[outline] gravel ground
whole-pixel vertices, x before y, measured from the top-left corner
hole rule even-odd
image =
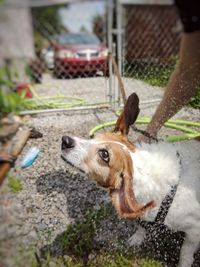
[[[8,185],[8,179],[6,179],[1,189],[0,200],[0,266],[23,266],[28,266],[26,263],[25,249],[32,248],[40,252],[43,247],[48,244],[53,244],[57,237],[63,234],[66,231],[68,224],[80,222],[87,212],[91,210],[97,210],[101,207],[110,202],[106,192],[99,188],[84,175],[75,169],[65,164],[60,158],[60,142],[62,135],[66,134],[84,137],[88,137],[89,130],[101,122],[109,121],[117,118],[111,110],[97,110],[55,113],[33,116],[28,124],[34,127],[43,134],[43,138],[39,139],[29,139],[21,154],[16,161],[15,166],[11,169],[10,174],[21,179],[24,189],[17,193],[10,192]],[[44,80],[44,84],[38,86],[36,90],[42,95],[51,94],[55,94],[59,87],[61,92],[70,95],[74,95],[85,98],[88,101],[92,102],[105,100],[107,81],[102,77],[67,80],[52,80],[47,76]],[[100,226],[96,231],[94,241],[95,246],[107,249],[114,247],[119,239],[126,244],[127,240],[135,230],[135,223],[130,221],[119,220],[113,210],[111,215],[101,222]],[[160,98],[164,92],[161,89],[148,86],[142,82],[127,79],[124,84],[128,94],[132,92],[133,90],[137,92],[141,100],[156,99]],[[40,150],[39,156],[32,166],[26,169],[21,169],[20,164],[23,156],[31,146],[37,146]],[[199,121],[199,111],[188,108],[185,108],[174,117]],[[146,115],[151,116],[156,108],[155,104],[149,105],[141,105],[141,115]],[[162,136],[174,133],[174,130],[163,129],[160,134]],[[131,132],[131,139],[135,139],[135,133]],[[20,261],[19,265],[15,263]]]

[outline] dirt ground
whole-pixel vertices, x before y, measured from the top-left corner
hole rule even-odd
[[[88,212],[97,211],[103,206],[107,205],[109,201],[107,193],[98,187],[83,174],[77,170],[67,165],[61,160],[60,155],[61,137],[66,134],[79,136],[88,138],[89,130],[101,123],[109,121],[116,120],[116,114],[110,109],[93,109],[95,110],[68,111],[53,113],[34,115],[27,124],[42,133],[43,137],[39,139],[29,139],[21,154],[17,160],[9,175],[14,177],[20,180],[22,184],[22,189],[15,193],[11,191],[9,184],[9,178],[5,180],[0,192],[0,266],[11,266],[29,267],[30,254],[36,251],[38,256],[46,245],[52,245],[56,251],[55,241],[66,232],[68,224],[80,222]],[[38,94],[45,95],[54,95],[59,92],[63,94],[75,96],[83,98],[90,102],[103,102],[107,99],[108,85],[108,81],[101,77],[76,79],[70,80],[52,80],[46,76],[42,85],[35,86]],[[103,219],[98,227],[95,231],[93,247],[107,249],[115,247],[119,243],[127,247],[127,241],[136,228],[135,222],[122,220],[118,219],[113,209],[110,214]],[[163,89],[150,86],[139,81],[125,79],[125,86],[127,95],[134,91],[138,94],[139,98],[143,101],[161,98],[163,93]],[[33,146],[39,147],[40,151],[39,156],[32,166],[25,169],[22,169],[20,164],[25,153]],[[177,118],[199,121],[199,111],[189,108],[185,108],[174,117]],[[157,103],[147,104],[140,105],[141,115],[151,116],[156,108]],[[160,133],[161,138],[178,132],[167,128],[163,128]],[[135,140],[137,136],[131,129],[130,139]]]

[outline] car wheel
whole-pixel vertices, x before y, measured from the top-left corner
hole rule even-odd
[[[105,77],[109,77],[109,70],[105,70],[104,72],[103,70],[103,76]]]
[[[55,68],[53,73],[54,77],[58,79],[62,79],[63,77],[62,72],[61,71],[57,69],[57,71]]]

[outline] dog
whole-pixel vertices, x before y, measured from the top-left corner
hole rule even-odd
[[[63,136],[61,147],[61,156],[64,160],[88,174],[98,185],[108,190],[112,203],[120,217],[127,219],[141,218],[147,222],[157,221],[159,224],[159,218],[158,213],[164,215],[163,223],[172,230],[184,232],[185,236],[184,242],[181,249],[178,266],[181,267],[188,267],[192,265],[193,261],[193,255],[198,248],[200,243],[200,143],[193,140],[178,144],[170,144],[163,141],[151,144],[135,142],[135,143],[130,142],[127,136],[131,125],[136,121],[139,113],[139,99],[134,92],[128,99],[120,116],[117,121],[113,132],[102,133],[98,134],[94,139],[86,140],[77,137]],[[145,237],[145,232],[144,228],[140,226],[137,231],[132,237],[130,241],[132,245],[137,244],[141,237]],[[168,202],[167,210],[163,211],[161,210],[163,202]]]

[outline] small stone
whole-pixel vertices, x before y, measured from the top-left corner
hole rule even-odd
[[[47,225],[43,223],[38,223],[38,225],[36,225],[37,229],[40,231],[42,231],[46,229],[47,227]]]

